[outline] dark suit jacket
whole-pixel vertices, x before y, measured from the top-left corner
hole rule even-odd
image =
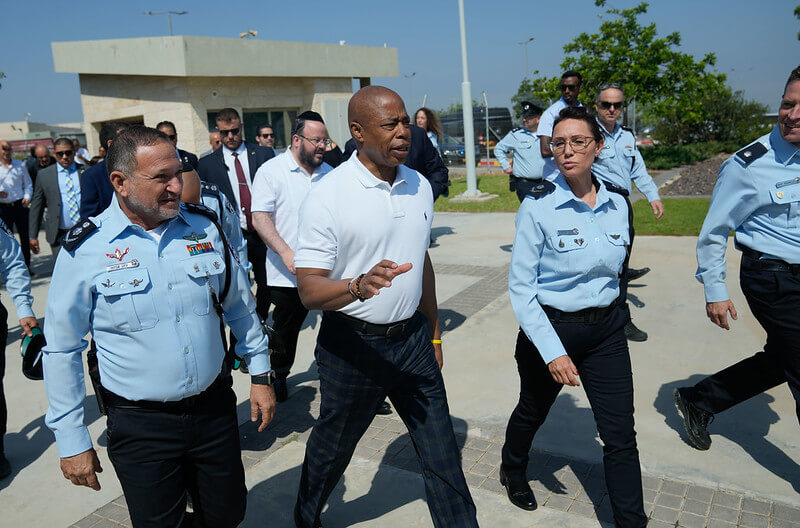
[[[98,215],[110,205],[114,192],[113,186],[110,182],[105,160],[103,160],[93,166],[88,168],[82,175],[80,179],[81,183],[81,192],[80,217],[85,218]]]
[[[224,163],[223,150],[222,146],[213,153],[200,158],[197,171],[201,180],[215,184],[223,192],[230,203],[237,205],[237,209],[240,207],[233,192],[228,175],[228,169]],[[260,146],[256,144],[245,142],[248,159],[250,181],[252,182],[258,168],[265,162],[274,157],[274,151],[270,148]]]
[[[178,152],[182,162],[187,163],[192,166],[192,167],[196,172],[198,168],[198,157],[194,154],[190,152],[178,148]]]
[[[423,129],[414,125],[410,125],[411,143],[408,156],[404,165],[417,171],[427,178],[431,185],[433,193],[434,201],[441,195],[447,193],[449,182],[449,172],[438,152]],[[345,144],[344,159],[348,159],[357,146],[352,138]]]
[[[47,214],[45,218],[45,237],[48,243],[56,245],[62,208],[62,200],[58,180],[58,165],[54,164],[39,170],[30,206],[29,223],[30,238],[37,238],[41,224],[45,207],[47,208]],[[85,165],[76,164],[80,180],[85,171]]]

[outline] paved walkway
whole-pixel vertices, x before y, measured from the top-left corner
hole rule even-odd
[[[717,417],[711,428],[713,444],[709,452],[699,452],[687,446],[681,436],[681,422],[671,402],[671,390],[759,350],[764,334],[753,320],[737,288],[731,288],[741,317],[730,333],[717,330],[704,319],[702,290],[693,278],[693,238],[642,237],[637,240],[633,266],[649,265],[654,270],[630,289],[634,321],[651,335],[649,342],[630,344],[636,387],[636,419],[650,526],[719,527],[800,527],[800,468],[794,402],[783,385]],[[445,379],[466,475],[478,507],[481,526],[609,526],[609,509],[600,467],[602,452],[585,395],[580,389],[564,389],[536,440],[529,475],[541,508],[530,514],[509,505],[496,478],[505,423],[515,403],[518,382],[512,357],[516,326],[506,293],[507,268],[513,231],[513,214],[438,214],[433,228],[439,244],[430,251],[437,271],[437,286],[445,335]],[[41,384],[24,380],[18,370],[17,342],[8,345],[7,393],[11,410],[7,451],[17,473],[0,483],[0,526],[16,526],[22,523],[55,526],[128,526],[127,511],[104,447],[104,425],[91,398],[87,399],[87,419],[105,468],[100,493],[69,485],[60,475],[52,436],[41,424],[46,404]],[[250,493],[246,526],[292,527],[290,517],[307,435],[318,413],[319,395],[312,355],[319,315],[312,313],[301,334],[296,369],[290,380],[290,400],[279,406],[277,417],[266,432],[259,435],[248,422],[247,377],[236,375],[244,461]],[[402,422],[394,415],[375,419],[322,518],[326,526],[431,526],[416,461]],[[42,314],[47,277],[36,279],[37,314]],[[736,277],[737,253],[731,253],[730,277]],[[47,493],[48,507],[42,509],[41,492]],[[38,260],[37,269],[47,267],[46,260]]]

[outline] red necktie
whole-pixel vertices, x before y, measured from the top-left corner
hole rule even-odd
[[[242,166],[238,158],[238,152],[233,152],[235,169],[239,185],[239,190],[240,206],[246,217],[247,230],[252,231],[253,229],[251,210],[251,195]]]

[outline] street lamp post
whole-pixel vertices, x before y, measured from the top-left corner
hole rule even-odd
[[[525,50],[525,72],[523,78],[526,78],[528,74],[529,63],[528,60],[528,44],[535,39],[533,38],[535,37],[531,37],[524,41],[518,42],[518,44],[523,45]]]
[[[473,112],[471,94],[471,86],[468,76],[468,69],[466,37],[464,7],[463,0],[458,0],[461,46],[463,79],[462,86],[462,109],[464,133],[464,140],[466,164],[466,170],[467,188],[464,195],[477,195],[478,193],[475,166],[475,152],[474,133]]]
[[[169,10],[167,11],[156,11],[158,12],[150,11],[145,11],[141,14],[148,15],[161,15],[166,14],[168,19],[169,31],[169,35],[173,37],[173,32],[172,28],[171,17],[173,15],[184,15],[188,13],[187,11],[173,11]]]
[[[408,102],[412,107],[413,105],[413,79],[417,72],[413,72],[409,74],[404,74],[404,77],[409,79],[409,98]]]

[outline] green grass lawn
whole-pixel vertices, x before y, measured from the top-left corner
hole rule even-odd
[[[635,229],[637,235],[667,235],[671,236],[690,235],[698,235],[710,203],[708,198],[664,198],[665,213],[662,219],[656,221],[649,204],[643,199],[634,204]],[[487,202],[475,203],[454,203],[448,198],[441,197],[435,204],[435,212],[468,212],[473,213],[496,212],[516,212],[519,206],[516,193],[508,190],[508,177],[504,174],[491,173],[477,177],[478,188],[482,191],[499,195],[500,197]],[[453,180],[450,190],[450,197],[454,197],[466,190],[466,179]]]

